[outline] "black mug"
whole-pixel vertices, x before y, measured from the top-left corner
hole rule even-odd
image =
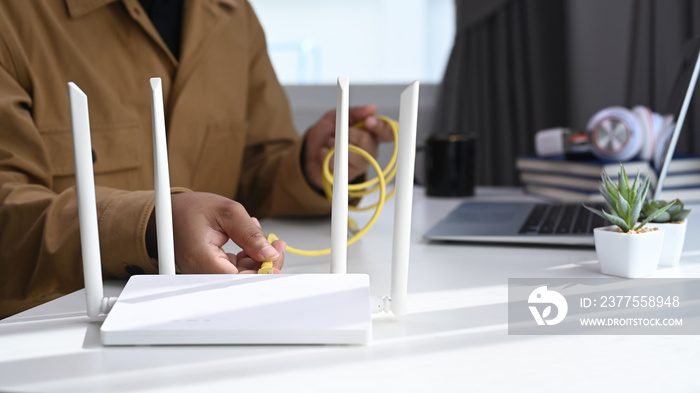
[[[432,135],[427,138],[425,145],[425,180],[426,194],[430,196],[457,197],[474,196],[475,156],[475,135],[451,134],[449,135]]]

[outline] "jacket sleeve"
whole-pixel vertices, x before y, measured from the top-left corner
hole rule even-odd
[[[74,186],[58,192],[53,190],[53,176],[49,151],[32,117],[32,99],[26,83],[18,80],[27,73],[19,72],[6,53],[0,53],[0,319],[83,287],[83,280],[77,202]],[[128,192],[100,187],[96,188],[103,275],[123,277],[128,275],[128,266],[138,266],[145,271],[155,271],[156,262],[148,257],[145,244],[145,227],[154,205],[152,192]]]
[[[268,55],[264,33],[252,9],[245,3],[248,14],[250,42],[250,83],[248,87],[248,115],[249,128],[246,144],[246,149],[237,199],[255,216],[321,215],[330,213],[330,203],[310,186],[304,176],[301,164],[303,141],[294,128],[288,102],[284,91],[278,81]]]

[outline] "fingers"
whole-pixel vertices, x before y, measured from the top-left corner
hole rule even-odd
[[[359,147],[376,157],[378,153],[378,147],[379,143],[393,140],[393,132],[389,124],[374,117],[366,118],[362,127],[350,127],[348,138],[349,144]],[[326,138],[321,144],[320,150],[320,157],[324,158],[331,149],[335,147],[335,137],[332,135]]]
[[[349,137],[349,143],[362,149],[369,153],[371,156],[376,158],[378,155],[378,142],[374,134],[364,129],[352,128]],[[358,154],[351,152],[348,156],[348,175],[350,179],[354,179],[364,174],[367,170],[369,164],[363,157]]]
[[[257,261],[275,261],[280,257],[280,253],[271,245],[267,241],[265,233],[260,227],[258,222],[249,216],[247,212],[240,203],[228,200],[231,202],[220,206],[220,211],[217,220],[222,230],[240,247],[252,258]]]
[[[273,261],[273,268],[275,271],[275,273],[280,273],[284,265],[284,255],[287,245],[285,241],[280,239],[273,242],[272,246],[273,245],[280,255],[281,257]]]
[[[212,225],[211,217],[213,208],[220,200],[225,198],[211,194],[190,192],[172,195],[173,227],[176,263],[181,272],[190,274],[199,273],[236,273],[237,269],[230,262],[228,257],[221,247],[228,241],[228,237]]]
[[[280,239],[276,239],[278,240],[273,241],[272,246],[276,249],[280,256],[280,257],[273,261],[273,271],[276,273],[280,273],[284,263],[284,255],[287,246],[286,242]],[[256,225],[260,228],[262,228],[259,221],[256,217],[252,217],[252,219]]]
[[[376,118],[377,109],[376,105],[366,105],[364,106],[351,107],[348,112],[349,124],[350,126],[364,121],[368,123],[367,126],[373,130],[381,123]],[[325,125],[329,136],[334,135],[336,116],[336,110],[330,110],[324,114],[317,124],[317,125],[321,124]]]
[[[245,251],[242,251],[235,256],[231,256],[231,263],[235,264],[236,267],[240,273],[257,273],[263,262],[256,261],[246,254]],[[272,244],[279,253],[281,257],[273,261],[273,272],[276,274],[280,274],[284,263],[284,252],[286,248],[286,242],[279,240],[275,240]]]
[[[377,109],[376,105],[366,105],[364,106],[350,107],[348,111],[349,124],[355,124],[368,118],[376,115]],[[336,119],[336,110],[330,110],[323,115],[319,122],[324,122],[328,123],[334,127]]]
[[[195,264],[189,263],[189,268],[194,270],[189,271],[185,271],[189,269],[180,268],[183,273],[192,273],[197,274],[201,273],[208,274],[236,274],[240,272],[235,265],[231,263],[230,254],[227,254],[223,249],[216,247],[210,247],[209,252],[205,252],[202,256],[191,260],[191,262],[195,262]]]
[[[387,121],[374,117],[369,117],[365,119],[364,130],[369,133],[373,135],[377,142],[389,142],[394,140],[394,136],[393,131],[391,125]]]
[[[322,118],[307,131],[305,140],[304,173],[309,184],[317,189],[321,189],[323,180],[322,170],[323,162],[328,153],[335,145],[335,126],[336,112],[332,110],[327,112]],[[377,108],[374,104],[349,108],[349,143],[359,147],[371,154],[373,157],[377,157],[379,143],[393,140],[393,133],[390,125],[376,117]],[[353,180],[366,172],[368,163],[360,156],[352,152],[349,156],[349,175]],[[364,122],[362,127],[351,127],[360,122]],[[331,159],[331,172],[333,168]]]
[[[172,199],[176,262],[182,273],[235,273],[239,272],[231,255],[225,253],[222,248],[230,238],[244,250],[255,261],[276,261],[280,256],[280,252],[268,243],[258,221],[250,217],[242,205],[227,198],[214,194],[191,192],[190,193],[174,194]]]
[[[376,116],[377,110],[376,105],[367,105],[359,107],[353,107],[349,108],[349,121],[351,125],[367,119],[368,118]]]

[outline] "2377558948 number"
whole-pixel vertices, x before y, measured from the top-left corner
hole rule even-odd
[[[624,295],[612,295],[608,296],[604,295],[600,297],[600,303],[599,307],[604,308],[661,308],[665,307],[670,308],[676,308],[680,306],[680,300],[679,296],[666,296]]]

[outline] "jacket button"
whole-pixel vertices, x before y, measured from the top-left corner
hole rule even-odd
[[[125,268],[126,272],[130,275],[136,275],[143,274],[146,272],[141,267],[134,265],[130,265]]]

